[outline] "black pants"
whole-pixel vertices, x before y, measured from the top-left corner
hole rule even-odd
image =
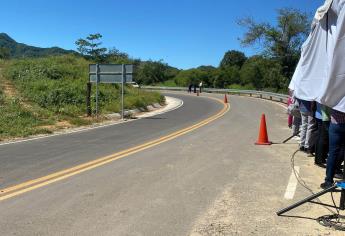
[[[328,121],[324,121],[317,119],[318,129],[318,137],[316,142],[315,153],[315,164],[322,164],[326,163],[327,155],[328,157],[329,147],[329,130],[330,122]]]
[[[345,135],[345,124],[337,124],[331,123],[329,127],[329,156],[327,159],[326,175],[325,182],[332,183],[333,183],[333,179],[336,172],[339,171],[340,167],[341,164],[344,159],[344,155]]]

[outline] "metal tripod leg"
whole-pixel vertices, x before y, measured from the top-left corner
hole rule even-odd
[[[310,196],[288,207],[281,210],[276,213],[279,217],[280,216],[285,213],[302,205],[313,200],[314,199],[319,197],[329,192],[333,191],[338,187],[335,185],[331,187],[320,192]]]
[[[291,136],[282,142],[282,143],[286,143],[287,142],[296,136],[297,135],[293,135]]]
[[[294,134],[282,142],[282,143],[286,143],[287,142],[298,135],[300,132],[299,130],[297,134]]]
[[[345,210],[345,190],[341,190],[340,205],[340,207],[338,207],[342,210]]]
[[[339,207],[341,210],[345,210],[345,189],[342,189],[341,192],[340,202]],[[343,176],[343,181],[345,181],[345,155],[344,157],[344,161]]]

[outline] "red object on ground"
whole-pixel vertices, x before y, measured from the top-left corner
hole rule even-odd
[[[224,103],[228,103],[227,95],[225,93],[224,98]]]
[[[292,115],[288,115],[288,127],[291,127],[293,123],[293,116]],[[293,103],[292,98],[290,95],[287,102],[287,106],[289,107],[289,105]]]
[[[258,141],[254,144],[257,145],[269,145],[273,144],[268,140],[267,128],[266,123],[265,114],[262,114],[260,126]]]

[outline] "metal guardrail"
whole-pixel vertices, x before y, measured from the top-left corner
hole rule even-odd
[[[264,99],[275,101],[287,104],[288,96],[288,95],[281,94],[269,92],[250,90],[225,89],[203,88],[202,91],[204,92],[213,93],[230,94],[237,95],[241,96],[242,95]],[[174,91],[187,91],[187,87],[166,87],[146,86],[142,86],[141,88],[149,90],[155,90]]]

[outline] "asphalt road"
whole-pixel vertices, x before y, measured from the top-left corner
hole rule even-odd
[[[133,122],[114,125],[88,131],[63,135],[20,143],[0,146],[0,189],[42,176],[105,156],[140,144],[189,126],[212,115],[222,108],[220,104],[212,100],[204,98],[197,99],[189,96],[178,95],[177,97],[184,101],[184,106],[177,110],[164,114],[138,120]]]
[[[242,97],[230,97],[231,110],[222,117],[205,126],[177,138],[99,167],[0,202],[0,235],[247,235],[295,235],[290,231],[299,228],[301,223],[276,217],[274,212],[286,203],[282,198],[291,173],[289,156],[281,156],[278,151],[284,146],[260,147],[253,145],[257,138],[259,119],[262,113],[266,113],[270,141],[279,142],[289,136],[290,132],[286,127],[286,115],[283,108],[273,103]],[[1,186],[9,186],[124,149],[187,127],[216,113],[221,109],[222,105],[213,100],[202,97],[193,97],[177,94],[173,95],[184,100],[184,106],[177,110],[152,118],[81,133],[61,136],[0,147],[0,173],[3,178]],[[220,219],[215,225],[211,219],[219,215]]]

